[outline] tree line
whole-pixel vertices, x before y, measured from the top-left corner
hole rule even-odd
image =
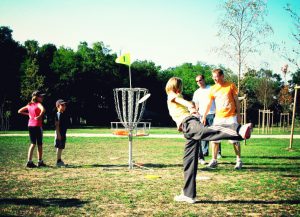
[[[36,40],[27,40],[22,44],[12,38],[13,30],[5,26],[0,26],[0,71],[1,75],[0,94],[0,104],[1,130],[14,129],[22,129],[26,127],[27,118],[17,114],[18,108],[29,102],[33,91],[38,89],[46,93],[44,104],[46,110],[45,127],[52,127],[56,100],[62,98],[69,101],[68,110],[74,126],[84,123],[88,125],[109,126],[111,121],[118,121],[114,105],[113,88],[129,87],[128,66],[115,63],[117,55],[102,42],[97,42],[90,46],[85,42],[81,42],[75,50],[62,46],[58,48],[50,43],[40,46]],[[174,125],[168,114],[164,88],[168,79],[173,76],[182,77],[184,84],[184,94],[190,100],[197,87],[194,77],[199,74],[204,74],[208,83],[213,84],[211,73],[212,68],[221,67],[225,72],[225,78],[237,84],[238,78],[230,69],[220,66],[209,65],[200,61],[196,64],[186,63],[179,66],[163,70],[152,61],[138,60],[131,64],[132,80],[132,87],[141,87],[149,89],[151,96],[147,102],[143,119],[151,121],[153,126],[170,126]],[[248,121],[257,122],[257,108],[269,108],[279,112],[290,108],[279,100],[282,95],[281,91],[285,85],[280,75],[266,69],[258,70],[248,69],[241,80],[240,95],[247,94],[248,104],[248,111],[249,116]],[[298,70],[292,74],[291,86],[300,82],[300,71]],[[292,96],[292,92],[289,88],[285,94]]]

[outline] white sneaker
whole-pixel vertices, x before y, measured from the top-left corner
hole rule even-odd
[[[205,165],[206,163],[204,159],[199,159],[199,163],[202,165]]]
[[[62,167],[67,166],[63,161],[59,161],[61,162],[56,163],[57,168],[58,167]]]
[[[223,158],[222,157],[222,155],[221,154],[217,154],[217,159]]]
[[[247,123],[249,124],[242,125],[239,130],[239,135],[244,139],[249,139],[251,136],[252,128],[253,128],[251,123]]]
[[[242,169],[243,164],[242,161],[237,161],[235,166],[234,169],[238,170]]]
[[[190,203],[192,204],[196,202],[196,199],[195,198],[191,198],[186,196],[182,194],[178,195],[174,197],[174,201],[181,202],[185,202]]]
[[[216,168],[218,164],[216,160],[211,160],[207,166],[207,168]]]

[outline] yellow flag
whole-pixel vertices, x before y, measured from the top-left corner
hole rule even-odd
[[[119,57],[114,61],[117,63],[124,64],[129,66],[130,64],[130,53],[127,53]]]

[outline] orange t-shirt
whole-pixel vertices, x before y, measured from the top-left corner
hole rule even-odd
[[[210,95],[209,95],[211,99],[215,100],[216,108],[216,117],[221,118],[227,117],[231,117],[236,115],[236,106],[235,102],[234,97],[238,95],[238,91],[234,83],[228,82],[223,83],[225,84],[219,85],[221,84],[216,84],[211,87]]]

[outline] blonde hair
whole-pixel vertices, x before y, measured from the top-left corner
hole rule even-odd
[[[166,85],[165,90],[168,95],[171,92],[177,93],[177,92],[181,93],[183,88],[183,84],[181,78],[175,77],[173,77],[169,79]]]
[[[31,100],[28,104],[28,105],[38,102],[37,97],[38,96],[33,96]]]

